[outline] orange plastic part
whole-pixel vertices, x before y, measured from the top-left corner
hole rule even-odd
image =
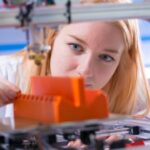
[[[71,121],[81,121],[91,119],[98,119],[107,118],[109,114],[108,107],[108,99],[104,92],[103,92],[99,90],[85,90],[84,87],[84,83],[82,78],[78,77],[71,78],[69,77],[50,77],[46,76],[44,77],[33,77],[32,80],[32,95],[20,95],[14,102],[14,111],[15,117],[19,117],[27,119],[29,119],[37,121],[41,123],[61,123]]]

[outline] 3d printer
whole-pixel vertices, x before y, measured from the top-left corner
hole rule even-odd
[[[2,129],[0,132],[0,149],[15,149],[19,148],[26,149],[70,149],[65,145],[68,141],[80,138],[84,144],[88,145],[87,149],[111,149],[125,147],[134,145],[132,142],[126,140],[125,138],[117,143],[113,143],[110,145],[106,144],[103,140],[96,140],[96,135],[107,136],[116,132],[129,135],[130,134],[135,135],[142,140],[136,141],[135,145],[143,144],[143,139],[146,141],[149,137],[145,139],[140,137],[142,133],[149,133],[149,129],[147,127],[146,120],[122,119],[110,120],[112,119],[98,121],[97,119],[108,118],[109,114],[106,95],[100,91],[95,91],[85,90],[83,86],[83,82],[82,78],[60,78],[38,77],[33,79],[33,95],[24,95],[20,94],[15,101],[15,114],[16,118],[22,118],[36,121],[42,124],[37,124],[34,127],[18,128],[14,130],[6,130]],[[59,7],[54,7],[50,6],[39,8],[33,7],[33,3],[27,4],[23,4],[23,7],[17,8],[13,10],[0,14],[0,20],[5,20],[0,23],[0,27],[5,26],[26,26],[35,30],[36,30],[35,26],[44,29],[45,24],[49,24],[51,27],[55,27],[62,23],[67,23],[91,20],[99,20],[137,18],[148,19],[150,16],[150,3],[136,4],[120,4],[122,5],[114,4],[108,4],[92,6],[84,5],[81,9],[81,5],[73,6],[69,0],[66,5]],[[47,46],[42,47],[45,43],[41,46],[37,41],[33,41],[32,50],[35,50],[35,54],[42,55],[41,51],[47,51]],[[46,87],[49,82],[51,86],[42,91],[41,87]],[[99,109],[99,105],[103,106],[103,109]],[[141,14],[137,13],[141,9]],[[34,105],[34,110],[30,107]],[[136,126],[137,122],[141,125]],[[67,115],[69,111],[71,115]],[[130,123],[130,126],[125,125]],[[28,107],[28,110],[24,109]],[[145,125],[141,124],[144,122]]]

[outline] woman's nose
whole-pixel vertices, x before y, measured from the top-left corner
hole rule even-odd
[[[93,57],[91,55],[87,55],[89,56],[84,57],[79,60],[78,65],[77,72],[78,70],[79,75],[84,76],[89,76],[87,77],[93,76],[93,69],[94,71],[93,62]]]

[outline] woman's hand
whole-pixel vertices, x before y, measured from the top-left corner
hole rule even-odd
[[[81,149],[86,148],[88,146],[84,144],[83,145],[80,139],[78,139],[74,141],[70,141],[67,146],[70,148]]]
[[[20,89],[18,87],[13,84],[2,78],[0,78],[0,106],[2,106],[6,104],[11,103],[16,96],[20,93]]]
[[[96,137],[97,140],[103,140],[108,144],[110,144],[116,141],[123,140],[123,139],[127,139],[131,142],[135,142],[133,141],[136,140],[136,137],[132,136],[132,135],[127,138],[125,138],[125,135],[117,134],[115,134],[110,136],[104,137]],[[81,149],[83,149],[87,147],[87,145],[83,144],[80,139],[78,139],[74,141],[70,141],[67,146],[70,148]]]

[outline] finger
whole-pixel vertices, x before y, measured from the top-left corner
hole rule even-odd
[[[0,90],[0,106],[2,106],[9,101],[9,97],[8,99],[7,95],[3,94],[2,90],[1,92]]]
[[[72,146],[74,142],[75,141],[70,141],[67,145],[68,147],[72,147]]]
[[[21,92],[17,92],[9,89],[5,87],[6,88],[2,88],[1,86],[0,91],[0,105],[3,106],[5,104],[7,104],[13,101],[20,93]]]
[[[9,94],[7,94],[8,99],[13,100],[19,96],[21,92],[18,92],[10,91]]]
[[[19,87],[17,91],[16,90],[14,87],[11,87],[7,84],[3,83],[2,82],[0,86],[0,90],[5,96],[6,94],[9,99],[13,99],[18,95],[16,94],[20,93]]]
[[[78,139],[74,142],[74,146],[77,147],[81,147],[83,145],[80,139]]]
[[[17,93],[12,89],[5,87],[3,88],[2,86],[0,89],[0,95],[1,99],[5,100],[6,96],[7,98],[8,99],[13,99],[16,95]]]
[[[82,143],[77,140],[73,141],[72,141],[68,143],[68,146],[73,148],[77,147],[76,148],[82,145]]]
[[[86,148],[86,145],[82,143],[80,139],[78,139],[74,141],[70,141],[67,146],[71,148],[75,148],[79,149],[82,148]]]
[[[20,91],[20,90],[17,86],[12,83],[11,83],[4,79],[0,78],[0,81],[3,86],[3,87],[7,87],[8,88],[9,86],[9,89],[12,89],[16,92]]]
[[[112,135],[108,137],[105,141],[107,143],[111,143],[115,141],[121,140],[122,138],[122,136],[120,135]]]
[[[103,136],[99,135],[101,136],[96,136],[96,139],[99,140],[104,140],[108,138],[110,136]]]

